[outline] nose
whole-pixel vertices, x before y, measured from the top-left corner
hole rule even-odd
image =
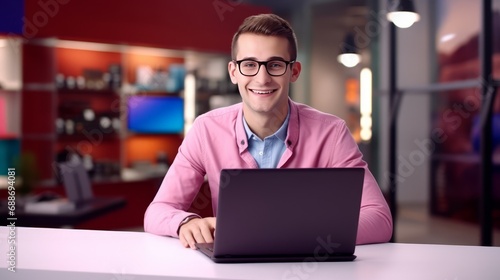
[[[264,64],[259,66],[259,70],[257,74],[254,76],[254,80],[257,80],[259,83],[264,84],[265,84],[271,81],[271,77],[268,73],[265,65]]]

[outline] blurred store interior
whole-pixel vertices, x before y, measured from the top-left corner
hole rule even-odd
[[[29,203],[30,195],[68,196],[63,179],[59,176],[60,164],[76,156],[82,161],[94,196],[121,196],[127,204],[117,210],[70,225],[75,228],[113,230],[141,230],[144,211],[156,192],[185,134],[196,117],[212,109],[240,102],[238,91],[227,75],[231,39],[241,20],[252,14],[272,12],[286,18],[296,30],[302,69],[301,77],[292,85],[291,98],[345,119],[380,186],[396,213],[394,242],[478,245],[500,245],[500,99],[497,95],[500,75],[500,0],[493,0],[490,7],[482,7],[490,1],[470,0],[429,0],[411,1],[419,19],[407,28],[396,27],[388,18],[389,13],[397,8],[393,1],[345,0],[238,0],[142,1],[122,0],[98,1],[27,0],[10,2],[0,13],[0,198],[5,200],[10,167],[16,169],[19,203]],[[357,53],[341,63],[339,55],[350,52]],[[490,134],[484,134],[485,122],[491,125]],[[490,21],[485,21],[484,12],[492,16]],[[486,103],[485,92],[494,98]],[[491,141],[484,141],[484,135],[491,135]],[[485,185],[491,189],[484,198]]]

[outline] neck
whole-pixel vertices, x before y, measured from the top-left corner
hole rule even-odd
[[[282,112],[277,111],[269,113],[264,114],[260,113],[256,113],[254,112],[250,114],[244,112],[244,118],[252,132],[257,135],[260,139],[264,139],[264,138],[273,134],[281,127],[285,120],[287,116],[288,112],[288,107]]]

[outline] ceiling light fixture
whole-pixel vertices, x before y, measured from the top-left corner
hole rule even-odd
[[[398,28],[408,28],[416,22],[420,20],[420,16],[416,11],[412,0],[389,0],[389,12],[387,15],[387,19],[395,24]]]
[[[345,66],[350,68],[355,66],[359,64],[361,60],[361,56],[359,55],[358,50],[355,43],[354,36],[351,32],[346,37],[341,47],[341,51],[339,55],[338,56],[337,60]]]

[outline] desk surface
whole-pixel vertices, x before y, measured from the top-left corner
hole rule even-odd
[[[9,227],[0,227],[0,256],[0,279],[99,279],[127,280],[150,279],[316,279],[436,279],[444,280],[484,279],[498,279],[500,272],[500,247],[459,246],[407,244],[390,243],[358,246],[356,250],[357,259],[353,262],[321,263],[312,262],[282,263],[216,264],[197,251],[181,247],[177,239],[137,232],[95,231],[84,230],[28,228],[18,227],[12,232]],[[16,247],[15,256],[17,273],[9,272],[6,257],[9,253],[8,240],[15,240]],[[15,234],[15,239],[8,238]]]

